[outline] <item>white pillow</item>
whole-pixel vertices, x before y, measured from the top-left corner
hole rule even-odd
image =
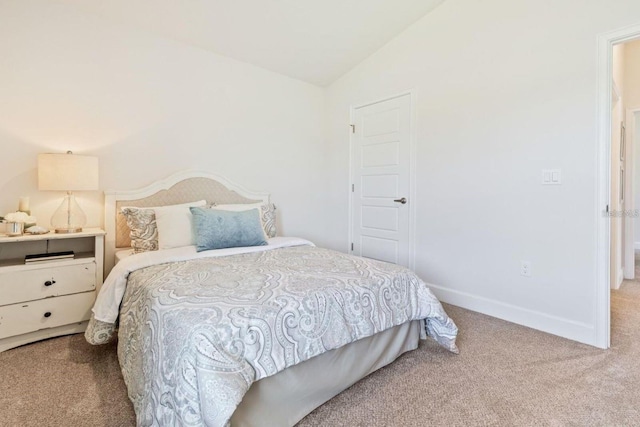
[[[232,211],[237,212],[246,211],[254,209],[258,209],[258,214],[260,218],[263,230],[265,241],[269,238],[265,230],[265,226],[263,218],[261,209],[264,203],[251,203],[249,204],[227,204],[215,205],[211,206],[211,209],[216,210]]]
[[[187,204],[161,207],[153,207],[155,213],[158,232],[158,250],[167,249],[177,247],[187,246],[195,244],[195,237],[193,227],[193,218],[189,207],[203,207],[207,204],[205,200],[200,201]]]

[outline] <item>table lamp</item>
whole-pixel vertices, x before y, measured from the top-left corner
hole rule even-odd
[[[98,190],[98,157],[76,155],[69,151],[65,154],[38,154],[38,189],[46,191],[66,191],[67,193],[60,207],[56,210],[51,219],[51,224],[56,233],[72,233],[81,232],[83,227],[86,223],[86,215],[76,201],[72,191],[87,191]]]

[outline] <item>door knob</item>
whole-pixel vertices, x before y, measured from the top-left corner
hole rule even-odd
[[[399,199],[395,199],[394,202],[398,203],[405,204],[407,203],[407,199],[404,197],[403,197]]]

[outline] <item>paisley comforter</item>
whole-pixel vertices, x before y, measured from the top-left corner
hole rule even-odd
[[[130,272],[120,311],[118,355],[129,394],[135,408],[138,426],[225,426],[253,382],[320,354],[411,320],[424,319],[424,332],[451,351],[457,352],[455,344],[457,328],[427,287],[412,271],[402,267],[305,245],[218,257],[208,257],[149,266]],[[92,318],[85,337],[94,345],[109,339],[116,325]]]

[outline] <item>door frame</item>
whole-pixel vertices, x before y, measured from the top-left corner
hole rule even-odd
[[[415,248],[416,240],[415,236],[416,224],[416,157],[415,136],[416,128],[416,98],[414,90],[410,89],[393,95],[371,101],[358,103],[350,105],[348,133],[349,131],[349,150],[348,215],[348,232],[347,253],[353,253],[351,246],[353,239],[353,193],[351,189],[354,182],[353,158],[354,134],[351,130],[355,117],[355,111],[360,108],[395,99],[409,95],[410,113],[409,122],[409,154],[410,158],[409,165],[409,223],[409,268],[415,271]]]
[[[613,68],[612,54],[614,45],[631,41],[640,38],[640,24],[631,26],[598,35],[597,43],[597,119],[596,123],[597,131],[596,168],[596,199],[595,220],[597,229],[595,246],[596,262],[596,288],[595,311],[596,315],[594,344],[598,347],[603,348],[610,348],[610,241],[611,237],[610,222],[604,213],[611,200],[610,180],[611,142],[611,119]]]

